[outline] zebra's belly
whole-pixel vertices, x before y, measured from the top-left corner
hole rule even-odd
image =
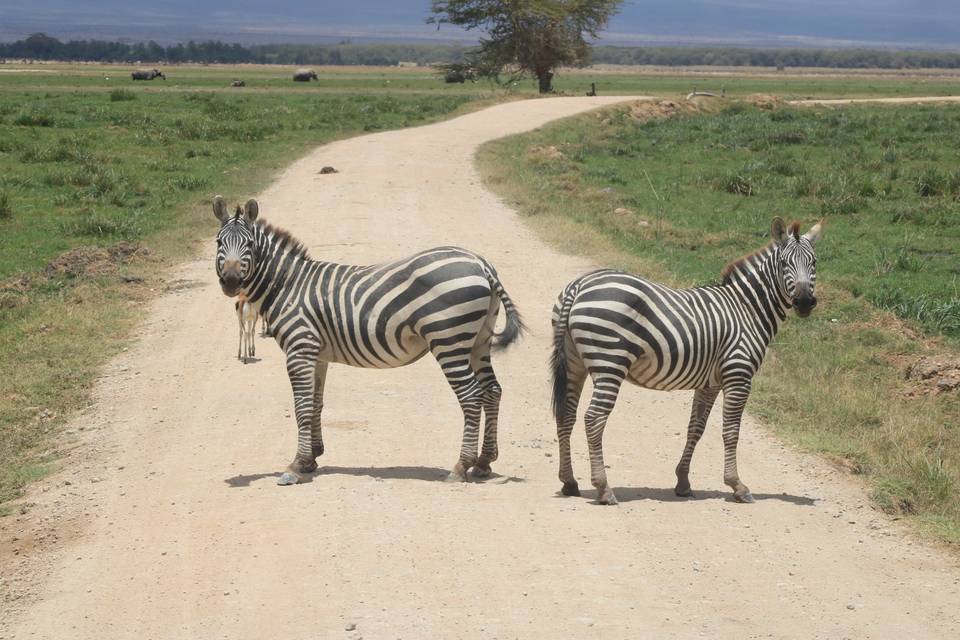
[[[628,370],[627,379],[631,383],[641,387],[656,390],[690,390],[702,388],[711,388],[719,386],[719,372],[715,366],[682,368],[668,372],[666,368],[659,366],[654,357],[639,357]]]

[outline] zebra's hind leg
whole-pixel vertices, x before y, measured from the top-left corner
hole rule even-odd
[[[566,496],[580,496],[579,487],[573,472],[570,441],[573,428],[576,422],[578,406],[586,377],[586,373],[582,366],[577,366],[572,359],[567,359],[567,382],[562,415],[557,418],[557,429],[559,452],[559,478],[562,483],[561,493]]]
[[[749,489],[739,478],[737,467],[737,447],[742,416],[747,399],[751,389],[750,381],[739,380],[724,385],[723,414],[724,472],[724,482],[734,490],[734,500],[743,503],[753,503],[754,499]]]
[[[490,361],[490,346],[488,341],[483,355],[474,354],[471,360],[471,366],[475,372],[478,382],[482,389],[482,404],[484,424],[482,447],[480,455],[472,471],[473,476],[480,478],[487,478],[491,472],[491,463],[498,459],[498,443],[497,434],[499,407],[502,394],[502,389],[497,380]]]
[[[697,444],[704,431],[706,423],[719,391],[719,387],[714,389],[700,389],[696,390],[693,400],[690,419],[688,427],[686,444],[680,460],[675,470],[677,481],[674,493],[678,496],[689,497],[693,495],[689,481],[689,470],[691,459]]]
[[[462,442],[459,458],[447,478],[447,482],[467,482],[467,471],[477,464],[478,458],[477,453],[479,434],[479,426],[483,402],[483,391],[476,379],[471,375],[468,381],[453,381],[448,373],[448,380],[456,395],[464,416],[464,426]]]
[[[597,492],[597,499],[600,504],[617,505],[617,500],[607,480],[602,451],[602,441],[604,429],[608,418],[615,404],[623,378],[610,375],[599,375],[593,374],[594,389],[590,404],[585,414],[586,435],[588,443],[591,466],[591,481]]]

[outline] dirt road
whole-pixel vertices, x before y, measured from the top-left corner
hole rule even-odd
[[[112,363],[96,390],[96,403],[69,427],[78,451],[63,471],[31,488],[29,513],[2,521],[2,570],[9,590],[0,635],[6,638],[185,638],[690,638],[942,638],[960,635],[960,572],[946,555],[913,542],[897,525],[871,509],[861,490],[821,461],[790,451],[747,419],[741,446],[741,475],[757,497],[756,505],[735,505],[722,481],[722,454],[716,412],[693,462],[693,500],[673,497],[673,469],[682,447],[690,396],[625,389],[607,429],[605,452],[620,506],[600,507],[589,498],[559,498],[553,424],[548,411],[547,361],[550,306],[560,286],[592,265],[549,249],[506,206],[482,187],[471,160],[479,143],[617,100],[562,98],[509,103],[427,127],[371,135],[326,145],[292,166],[261,196],[261,216],[294,231],[318,258],[351,262],[376,262],[447,242],[474,249],[490,259],[533,330],[523,343],[495,360],[505,394],[501,414],[501,457],[489,482],[451,485],[441,482],[460,450],[460,409],[431,358],[393,372],[331,368],[324,413],[326,453],[312,482],[292,487],[276,487],[276,476],[294,454],[292,402],[280,351],[273,342],[258,341],[259,362],[244,366],[234,359],[238,334],[232,306],[215,285],[211,242],[206,259],[182,266],[174,291],[157,300],[135,346]],[[574,439],[576,473],[589,489],[588,466],[581,424]],[[340,174],[317,175],[323,164],[336,166]]]

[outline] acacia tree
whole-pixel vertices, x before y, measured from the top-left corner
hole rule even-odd
[[[465,62],[441,66],[443,70],[471,77],[488,77],[496,79],[506,71],[514,78],[529,74],[538,78],[540,94],[551,92],[554,72],[560,66],[585,66],[589,60],[590,44],[587,39],[595,40],[623,0],[432,0],[428,23],[457,25],[467,30],[479,29],[485,33],[478,47],[465,53]]]

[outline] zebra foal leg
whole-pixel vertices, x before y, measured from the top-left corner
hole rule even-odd
[[[729,384],[724,386],[723,413],[724,472],[724,482],[734,490],[734,500],[743,503],[753,503],[754,499],[748,487],[742,483],[739,477],[737,467],[737,447],[742,415],[752,385],[749,381]]]
[[[602,445],[603,432],[609,415],[614,407],[623,379],[595,376],[594,381],[594,389],[590,404],[585,414],[586,435],[588,443],[591,466],[591,482],[597,490],[597,499],[600,504],[615,505],[617,500],[607,480],[603,458]]]
[[[719,388],[715,389],[697,389],[694,396],[688,428],[686,445],[675,471],[677,479],[675,490],[677,496],[689,497],[693,495],[689,481],[689,470],[691,459],[697,444],[703,433],[713,405],[719,392]]]
[[[277,482],[280,485],[298,484],[302,479],[302,475],[316,470],[317,464],[314,457],[313,439],[314,405],[317,361],[315,354],[298,354],[287,357],[287,369],[293,392],[298,434],[296,454],[293,461],[281,475]]]

